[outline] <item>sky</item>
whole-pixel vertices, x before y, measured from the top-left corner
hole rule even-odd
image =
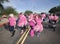
[[[9,0],[9,2],[5,2],[3,5],[5,6],[3,7],[11,6],[17,10],[19,14],[19,12],[25,12],[26,10],[30,10],[34,12],[40,13],[43,12],[47,12],[48,14],[48,12],[52,7],[59,6],[60,4],[60,0]]]

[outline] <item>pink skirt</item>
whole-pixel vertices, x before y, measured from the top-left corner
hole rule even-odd
[[[43,26],[41,25],[38,25],[34,26],[34,31],[38,31],[42,32],[43,30]]]

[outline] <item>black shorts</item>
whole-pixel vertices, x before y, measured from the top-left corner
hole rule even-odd
[[[54,20],[52,21],[56,23],[56,20]]]
[[[18,27],[18,30],[23,30],[23,27]]]
[[[52,23],[50,21],[49,19],[49,23]]]
[[[9,26],[9,31],[12,31],[10,32],[14,31],[14,26]]]
[[[26,30],[26,26],[20,27],[18,25],[18,30],[24,30],[25,31]]]

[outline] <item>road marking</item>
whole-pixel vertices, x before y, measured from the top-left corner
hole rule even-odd
[[[29,30],[27,28],[26,30],[22,36],[20,38],[17,43],[18,44],[22,42],[23,41],[25,41],[23,39],[25,38],[26,34]],[[29,26],[28,28],[30,29]]]
[[[25,35],[28,30],[27,28],[26,30],[20,38],[17,43],[18,44],[21,42],[22,42],[23,39]]]
[[[24,44],[24,42],[26,39],[30,30],[31,29],[29,29],[24,38],[21,43],[22,44]]]

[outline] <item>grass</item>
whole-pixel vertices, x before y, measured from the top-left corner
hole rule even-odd
[[[1,17],[3,15],[0,15],[0,19]]]
[[[60,21],[60,18],[59,19]]]

